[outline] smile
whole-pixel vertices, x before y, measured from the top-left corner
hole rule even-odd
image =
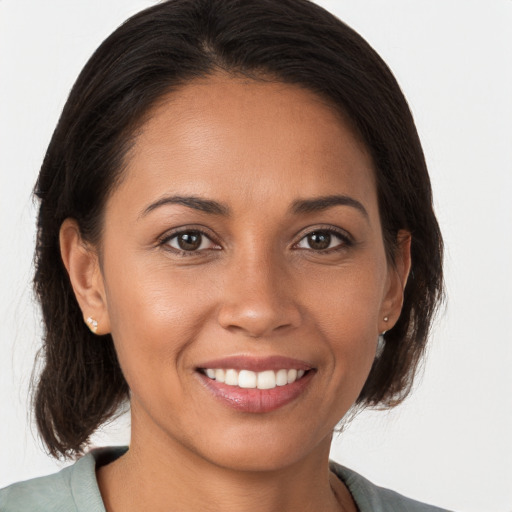
[[[246,389],[258,389],[262,390],[273,389],[279,386],[287,386],[302,378],[306,371],[302,369],[292,369],[266,370],[258,372],[242,369],[243,370],[229,369],[218,369],[208,368],[201,370],[208,378],[229,386],[233,386]]]
[[[202,362],[196,368],[196,372],[206,391],[218,401],[228,407],[246,413],[269,413],[299,399],[310,387],[318,368],[305,361],[278,356],[266,357],[252,357],[240,355]]]

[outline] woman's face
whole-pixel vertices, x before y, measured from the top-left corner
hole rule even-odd
[[[180,450],[221,466],[243,469],[274,469],[329,450],[331,432],[357,398],[373,363],[379,332],[389,328],[398,317],[406,271],[396,270],[386,262],[371,158],[339,114],[312,93],[294,86],[216,76],[196,81],[169,95],[151,114],[128,157],[124,179],[108,200],[105,212],[100,286],[101,306],[91,313],[99,319],[99,331],[111,330],[121,366],[131,390],[132,422],[132,447],[144,443],[162,449]]]

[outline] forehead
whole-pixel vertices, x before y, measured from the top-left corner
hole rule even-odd
[[[228,202],[238,200],[245,204],[270,200],[276,196],[282,199],[338,193],[358,195],[358,199],[374,199],[376,195],[372,161],[365,147],[355,135],[339,111],[313,93],[297,86],[278,82],[260,81],[222,76],[211,76],[188,84],[164,97],[152,111],[140,130],[135,143],[126,160],[126,174],[122,187],[140,197],[169,193],[194,194]]]

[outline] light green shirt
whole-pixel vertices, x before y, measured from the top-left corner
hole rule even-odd
[[[74,464],[52,475],[17,483],[0,490],[0,512],[106,512],[96,479],[96,464],[102,465],[111,462],[127,451],[126,447],[114,447],[94,451],[81,458]],[[361,512],[443,512],[443,509],[426,505],[402,496],[392,491],[378,487],[356,473],[331,461],[331,468],[348,488]]]

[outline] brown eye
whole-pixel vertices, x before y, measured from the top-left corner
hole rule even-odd
[[[325,231],[320,231],[311,233],[307,236],[307,240],[310,248],[317,250],[324,250],[330,247],[331,241],[331,234]]]
[[[215,245],[208,237],[199,231],[190,230],[181,232],[174,235],[166,242],[171,248],[178,250],[190,252],[193,252],[205,249],[212,249]]]
[[[350,239],[334,231],[325,229],[326,230],[319,230],[313,231],[304,236],[297,245],[298,248],[316,251],[325,251],[329,249],[336,249],[351,245]]]
[[[182,250],[187,250],[191,251],[196,250],[200,247],[202,239],[202,235],[197,232],[188,232],[180,234],[176,237],[178,245]]]

